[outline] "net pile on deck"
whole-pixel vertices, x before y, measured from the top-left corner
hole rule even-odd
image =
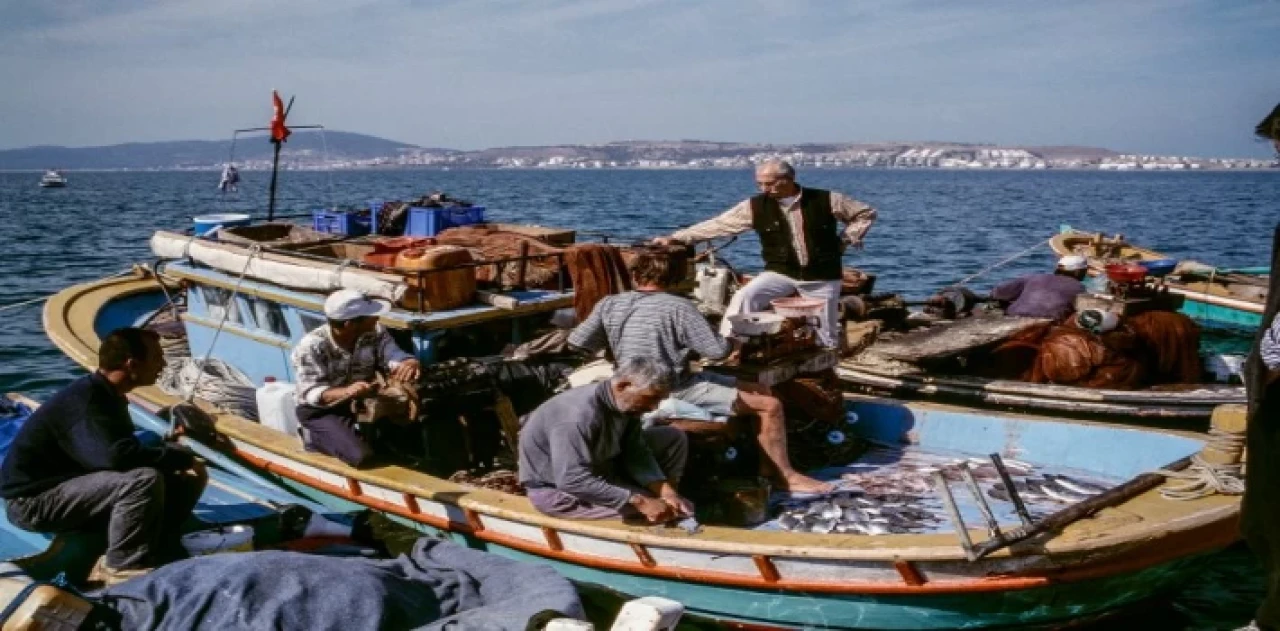
[[[530,236],[484,226],[464,226],[445,230],[435,237],[439,244],[467,247],[479,261],[488,261],[514,259],[522,255],[522,246],[527,256],[549,255],[563,252],[563,250]],[[527,260],[525,264],[525,285],[531,288],[552,289],[557,287],[560,269],[557,257],[546,256]],[[513,262],[502,265],[500,273],[498,265],[477,267],[477,280],[481,282],[492,282],[502,287],[516,287],[519,283],[519,265]]]
[[[1150,311],[1128,317],[1114,330],[1100,334],[1081,329],[1073,320],[1064,324],[1046,325],[1022,332],[998,346],[991,353],[988,368],[989,376],[1015,377],[1032,382],[1095,388],[1129,390],[1157,384],[1187,384],[1200,382],[1202,369],[1199,353],[1200,328],[1186,315],[1167,311]]]

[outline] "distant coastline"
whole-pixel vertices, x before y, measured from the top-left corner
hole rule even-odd
[[[1163,171],[1280,170],[1280,160],[1254,158],[1211,158],[1123,153],[1104,148],[1080,146],[1004,146],[985,144],[936,142],[759,144],[689,140],[667,141],[625,141],[600,144],[494,148],[470,151],[425,147],[353,133],[329,131],[322,134],[301,132],[294,135],[281,153],[281,167],[290,170],[437,169],[746,169],[769,157],[784,157],[800,168],[918,168],[956,170],[1078,170]],[[74,171],[213,171],[230,162],[247,171],[271,169],[271,145],[258,137],[233,144],[229,141],[179,141],[76,148],[43,146],[0,151],[0,171],[41,171],[50,167]]]

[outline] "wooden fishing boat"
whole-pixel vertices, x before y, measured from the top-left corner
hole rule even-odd
[[[441,534],[507,557],[550,563],[576,583],[605,587],[628,596],[674,595],[695,615],[746,628],[951,629],[1063,623],[1101,615],[1163,592],[1196,574],[1207,556],[1236,540],[1239,498],[1215,496],[1172,502],[1151,489],[1039,539],[969,562],[952,529],[907,534],[861,535],[705,526],[695,534],[676,528],[556,519],[540,514],[521,496],[456,483],[400,465],[357,470],[335,459],[306,451],[298,438],[204,404],[214,418],[224,456],[337,510],[368,506],[425,532]],[[161,279],[149,274],[96,281],[62,290],[46,304],[44,325],[53,343],[86,368],[95,365],[100,337],[113,328],[144,322],[166,304],[166,291],[186,294],[183,320],[193,349],[234,364],[260,384],[265,377],[291,378],[288,354],[320,311],[324,295],[242,278],[186,261],[167,264]],[[996,452],[1039,466],[1081,472],[1117,483],[1199,451],[1207,438],[1202,435],[850,396],[844,434],[932,453],[978,456]],[[486,305],[430,314],[397,308],[382,319],[384,325],[407,340],[425,365],[431,362],[434,342],[448,333],[481,323],[510,322],[546,309],[516,298],[517,311]],[[210,288],[232,291],[231,300],[268,301],[256,311],[279,309],[284,326],[273,331],[248,319],[226,324],[216,345]],[[178,400],[153,386],[131,393],[132,410],[144,423],[160,423],[156,413]]]
[[[1268,284],[1265,269],[1222,270],[1191,261],[1181,261],[1171,274],[1163,278],[1163,284],[1171,293],[1183,296],[1185,301],[1182,311],[1197,321],[1229,327],[1242,327],[1252,330],[1259,326],[1266,301]],[[1099,233],[1090,233],[1065,227],[1051,241],[1052,250],[1061,255],[1075,254],[1085,256],[1089,262],[1091,276],[1102,276],[1107,263],[1170,260],[1168,256],[1156,251],[1129,243],[1119,236],[1109,238]]]

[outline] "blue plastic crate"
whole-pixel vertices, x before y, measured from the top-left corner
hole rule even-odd
[[[485,209],[482,205],[462,208],[433,208],[411,207],[409,211],[409,217],[406,225],[405,236],[434,236],[448,228],[484,223]]]
[[[355,212],[316,210],[313,214],[313,227],[316,231],[349,236],[361,236],[370,234],[372,221],[370,216],[359,214]]]

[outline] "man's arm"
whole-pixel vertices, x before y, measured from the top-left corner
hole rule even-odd
[[[838,220],[845,223],[844,238],[847,243],[856,248],[861,248],[866,234],[872,226],[877,216],[877,211],[867,204],[837,192],[832,192],[830,200],[833,214]]]
[[[1280,380],[1280,315],[1277,315],[1269,328],[1263,335],[1259,345],[1259,354],[1268,372],[1268,384]]]
[[[722,337],[714,331],[703,315],[694,307],[692,302],[685,301],[686,307],[677,312],[677,334],[682,345],[695,351],[704,359],[715,361],[727,358],[734,348],[729,339]]]
[[[414,356],[402,350],[388,331],[383,326],[378,325],[375,330],[378,347],[378,355],[386,364],[384,369],[388,376],[395,380],[414,382],[418,379],[420,371],[420,363]]]
[[[304,343],[298,345],[291,354],[297,391],[300,399],[311,405],[321,407],[326,406],[346,397],[354,392],[346,387],[333,385],[333,376],[328,374],[328,364],[319,348],[315,344],[307,343],[304,339]]]
[[[679,230],[672,234],[671,238],[685,243],[689,243],[736,235],[749,230],[753,227],[750,200],[745,200],[718,216],[699,223],[683,230]]]
[[[602,311],[605,301],[601,300],[596,304],[587,318],[572,330],[568,339],[568,343],[571,347],[588,352],[597,352],[608,344],[607,333],[603,324]]]
[[[549,441],[552,472],[556,488],[587,502],[618,509],[626,505],[633,494],[628,490],[612,484],[594,472],[589,438],[581,426],[571,423],[562,423],[550,432]]]
[[[632,480],[642,486],[650,489],[659,488],[668,482],[666,474],[662,471],[644,438],[640,421],[636,419],[629,419],[624,435],[622,445],[621,457],[623,468]]]
[[[145,446],[134,433],[132,423],[125,419],[118,418],[104,410],[90,409],[84,419],[72,424],[65,435],[61,437],[66,452],[83,468],[90,471],[123,471],[146,466],[172,471],[190,468],[194,463],[194,456],[186,449],[167,445]]]

